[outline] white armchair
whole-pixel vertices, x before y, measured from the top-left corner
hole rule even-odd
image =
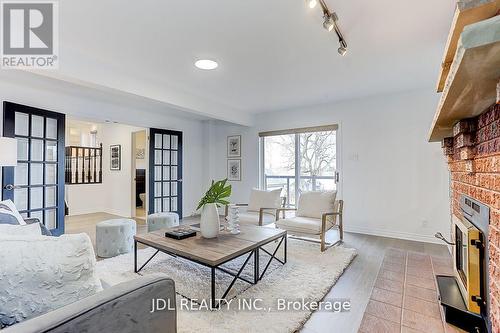
[[[239,207],[242,208],[239,213],[239,219],[241,224],[251,224],[261,226],[274,223],[278,214],[277,209],[283,207],[286,200],[286,198],[280,197],[282,189],[280,189],[269,191],[252,189],[249,202],[248,204],[240,203],[234,204]],[[226,206],[225,213],[226,217],[228,214],[228,206]]]
[[[295,238],[310,241],[317,241],[316,239],[306,238],[302,235],[320,236],[321,252],[343,241],[343,200],[336,200],[336,191],[326,191],[324,192],[303,192],[300,196],[298,201],[297,208],[280,208],[276,217],[276,227],[286,230]],[[326,243],[326,232],[335,227],[338,228],[340,239],[334,243]],[[291,217],[285,217],[286,211],[295,211],[295,216]],[[283,219],[279,219],[279,212],[283,212]]]

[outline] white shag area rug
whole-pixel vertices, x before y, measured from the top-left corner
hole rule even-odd
[[[218,332],[294,332],[300,329],[311,315],[313,310],[307,309],[278,311],[278,300],[296,301],[303,299],[307,301],[321,301],[356,256],[356,249],[338,246],[321,253],[318,244],[293,239],[289,239],[287,263],[283,266],[274,260],[261,280],[255,286],[237,280],[226,299],[233,299],[229,307],[223,306],[218,311],[199,311],[187,310],[179,306],[182,297],[193,299],[210,299],[210,269],[190,261],[160,253],[143,268],[140,274],[164,273],[174,280],[177,294],[178,324],[178,332]],[[113,285],[139,277],[133,271],[133,252],[97,262],[97,273],[106,284]],[[234,277],[217,270],[217,296],[220,297]],[[246,255],[223,265],[227,269],[236,273],[246,259]],[[237,304],[244,300],[253,300],[260,310],[239,310]],[[154,249],[149,248],[138,251],[139,267],[154,253]],[[253,258],[251,258],[241,276],[253,281]],[[262,272],[270,256],[260,250],[260,269]],[[271,243],[266,247],[270,253],[277,244]],[[276,256],[282,259],[282,248]]]

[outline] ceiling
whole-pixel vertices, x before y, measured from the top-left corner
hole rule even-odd
[[[250,124],[255,113],[285,109],[392,92],[434,87],[443,51],[454,10],[454,1],[366,0],[325,0],[338,14],[341,28],[349,45],[347,54],[344,58],[337,54],[338,43],[334,34],[323,29],[320,9],[309,10],[303,0],[256,0],[246,1],[224,0],[159,1],[155,0],[86,0],[60,2],[60,70],[39,72],[46,76],[99,89],[110,89],[147,98],[179,110],[242,124]],[[210,58],[219,61],[219,68],[213,71],[200,71],[192,65],[198,58]]]

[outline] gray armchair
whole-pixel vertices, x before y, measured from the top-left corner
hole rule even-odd
[[[55,333],[78,332],[96,333],[111,332],[130,333],[134,332],[151,333],[157,332],[176,333],[176,315],[175,304],[176,298],[174,281],[163,275],[158,274],[139,278],[134,280],[116,285],[94,295],[31,319],[2,330],[2,333]],[[175,309],[151,312],[152,302],[157,299],[162,299]]]

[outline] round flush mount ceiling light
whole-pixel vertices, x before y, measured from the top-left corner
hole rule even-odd
[[[313,8],[315,8],[317,4],[317,0],[306,0],[308,7],[312,9]]]
[[[213,70],[217,68],[218,67],[218,63],[216,61],[207,59],[200,59],[195,62],[195,66],[200,69],[205,70]]]

